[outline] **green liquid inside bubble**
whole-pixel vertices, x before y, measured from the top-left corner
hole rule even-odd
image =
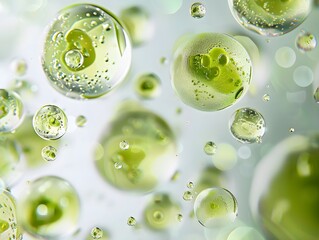
[[[60,11],[55,19],[51,24],[48,30],[44,45],[42,60],[43,69],[52,86],[61,93],[69,97],[79,99],[85,98],[89,99],[99,97],[109,92],[123,80],[129,69],[131,61],[131,45],[126,32],[121,24],[113,14],[107,10],[97,6],[88,4],[77,4],[65,8]]]
[[[145,73],[147,74],[143,74],[138,77],[135,84],[135,90],[136,92],[140,97],[148,99],[157,97],[160,93],[161,89],[160,90],[161,85],[159,77],[157,75],[150,73],[151,74]]]
[[[252,75],[252,67],[249,55],[243,46],[233,38],[227,35],[215,33],[205,33],[182,38],[178,42],[174,54],[174,60],[171,68],[172,84],[181,100],[185,103],[197,109],[205,111],[217,111],[225,108],[235,103],[247,92]]]
[[[1,234],[9,229],[9,225],[8,222],[4,221],[0,219],[0,234]]]
[[[47,161],[54,161],[56,159],[57,151],[53,146],[45,146],[42,150],[41,155],[42,153],[42,158]]]

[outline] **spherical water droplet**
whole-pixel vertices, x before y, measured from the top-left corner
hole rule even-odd
[[[101,239],[103,236],[103,230],[98,227],[94,227],[91,231],[91,235],[93,239]]]
[[[212,155],[216,153],[216,151],[217,147],[215,143],[211,141],[207,142],[204,146],[204,152],[208,155]]]
[[[294,81],[298,86],[302,87],[306,87],[312,84],[314,79],[314,75],[312,70],[307,66],[300,66],[296,68],[293,73],[293,77]]]
[[[89,99],[101,97],[114,89],[119,84],[123,81],[129,69],[131,62],[131,45],[126,31],[117,19],[114,14],[105,9],[95,5],[85,4],[77,4],[65,8],[60,11],[49,27],[45,41],[42,58],[42,67],[51,85],[58,91],[71,98],[82,99]],[[100,61],[108,57],[109,61]],[[63,17],[67,14],[67,18]]]
[[[87,120],[85,116],[81,115],[77,117],[76,120],[76,125],[79,127],[84,127],[86,124]]]
[[[198,2],[192,4],[190,9],[190,13],[193,18],[200,18],[204,17],[206,13],[206,9],[204,5],[202,3]]]
[[[194,205],[194,209],[195,215],[200,224],[206,227],[210,228],[223,226],[232,222],[234,222],[237,216],[238,206],[237,201],[233,194],[227,190],[223,188],[219,188],[209,188],[199,193],[195,201]]]
[[[172,83],[177,94],[184,103],[202,111],[217,111],[232,105],[245,95],[248,89],[252,75],[252,66],[249,55],[244,47],[236,40],[228,35],[216,33],[204,33],[187,37],[180,39],[175,50],[171,70]]]
[[[127,224],[130,226],[136,226],[137,221],[136,220],[134,217],[130,216],[127,221]]]
[[[157,97],[160,94],[161,90],[161,84],[160,80],[158,76],[152,73],[145,73],[147,74],[140,75],[137,79],[135,85],[135,90],[138,95],[139,96],[146,99],[149,99]]]
[[[236,111],[233,115],[230,121],[230,130],[234,138],[239,141],[243,143],[253,143],[259,141],[264,134],[265,132],[265,122],[263,117],[260,113],[253,109],[249,108],[241,108]],[[259,140],[257,139],[260,138]]]
[[[124,140],[119,143],[119,147],[123,150],[125,150],[129,149],[130,146],[128,142]]]
[[[186,201],[191,201],[193,198],[193,193],[190,191],[185,191],[183,194],[183,199]]]
[[[296,60],[296,55],[294,51],[294,50],[289,47],[282,47],[277,50],[275,54],[275,58],[278,65],[284,68],[289,68],[294,65],[294,64]]]
[[[67,117],[62,109],[54,105],[46,105],[42,107],[41,107],[34,116],[33,119],[33,126],[36,133],[42,138],[46,140],[55,140],[61,138],[65,133],[67,129],[68,123]]]
[[[296,45],[298,49],[302,52],[305,52],[313,50],[317,45],[317,41],[315,36],[311,33],[303,31],[301,31],[298,35],[296,39]]]
[[[42,158],[47,161],[54,161],[56,158],[57,152],[56,148],[55,148],[52,146],[45,146],[42,150]]]
[[[21,124],[24,116],[24,111],[22,102],[19,96],[19,95],[14,92],[3,89],[0,89],[0,133],[12,132],[13,131]]]
[[[264,94],[263,97],[263,101],[265,102],[269,102],[270,100],[270,96],[268,94]]]
[[[38,179],[30,183],[23,196],[19,201],[18,210],[19,218],[24,229],[25,230],[32,235],[47,239],[62,237],[72,233],[76,229],[80,214],[80,203],[79,198],[74,188],[65,180],[61,178],[53,176],[47,176]]]
[[[306,19],[309,14],[311,10],[312,4],[312,0],[296,0],[292,1],[286,0],[270,0],[266,1],[246,0],[228,0],[229,6],[236,21],[246,28],[264,36],[279,36],[287,33],[291,31],[297,27]]]

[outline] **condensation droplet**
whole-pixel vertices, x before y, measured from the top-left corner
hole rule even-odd
[[[185,191],[183,194],[183,199],[186,201],[191,201],[193,198],[193,193],[190,191]]]

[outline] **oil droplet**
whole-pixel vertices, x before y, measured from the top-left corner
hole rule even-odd
[[[276,0],[258,1],[260,0],[229,0],[228,3],[234,17],[239,24],[244,27],[248,29],[264,36],[272,36],[270,37],[279,36],[285,34],[291,31],[297,27],[306,19],[309,14],[311,10],[312,4],[312,0],[296,0],[292,1],[286,0],[282,1]]]
[[[204,146],[204,152],[208,155],[212,155],[216,153],[217,147],[215,143],[211,141],[208,141]]]
[[[54,161],[56,158],[57,152],[56,148],[55,148],[52,146],[45,146],[42,150],[41,154],[43,159],[46,161]]]
[[[204,226],[209,228],[220,227],[228,224],[235,221],[237,216],[238,206],[237,201],[233,194],[227,190],[223,188],[215,187],[217,188],[210,188],[206,189],[199,193],[195,201],[194,205],[194,209],[195,215],[200,224]]]
[[[194,188],[194,183],[190,181],[189,183],[188,181],[187,188],[191,189]]]
[[[130,226],[136,226],[137,221],[136,220],[134,217],[130,216],[127,221],[127,224]]]
[[[114,164],[114,168],[117,169],[121,169],[123,166],[122,162],[115,162]]]
[[[315,36],[311,33],[305,31],[301,31],[298,35],[296,39],[296,45],[298,49],[302,52],[305,52],[313,50],[317,45],[317,41]]]
[[[236,111],[231,118],[229,126],[230,126],[230,130],[234,138],[240,142],[245,143],[254,143],[261,140],[261,137],[264,135],[265,131],[265,122],[263,117],[260,113],[253,109],[249,108],[241,108]]]
[[[190,9],[190,13],[193,18],[200,18],[204,17],[206,13],[206,9],[204,5],[202,3],[198,2],[192,4]]]
[[[87,120],[85,116],[81,115],[79,115],[76,119],[76,125],[79,127],[84,127],[86,124]]]
[[[91,235],[93,239],[101,239],[103,236],[103,230],[98,227],[94,227],[91,231]]]
[[[193,193],[190,191],[185,191],[183,194],[183,199],[186,201],[191,201],[193,198]]]
[[[263,99],[264,102],[269,102],[270,100],[270,96],[268,94],[264,94],[262,99]]]
[[[135,90],[138,96],[143,97],[141,98],[149,99],[157,97],[160,94],[161,90],[161,84],[160,80],[158,76],[152,73],[145,73],[147,74],[143,74],[138,77],[135,84]]]
[[[46,105],[42,107],[41,107],[34,116],[33,119],[33,127],[36,133],[42,138],[46,140],[55,140],[61,138],[65,133],[67,129],[68,123],[67,117],[62,109],[54,105]]]
[[[119,143],[119,147],[123,150],[128,150],[130,146],[128,142],[125,140],[124,140]]]

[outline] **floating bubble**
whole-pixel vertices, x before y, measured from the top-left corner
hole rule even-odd
[[[216,153],[216,151],[217,147],[215,143],[211,141],[208,141],[204,146],[204,152],[208,155],[212,155]]]
[[[171,228],[175,226],[178,222],[179,221],[177,217],[181,210],[179,205],[173,201],[171,199],[167,194],[161,193],[163,194],[158,194],[154,195],[150,202],[147,205],[144,210],[144,220],[148,227],[155,230],[163,230]]]
[[[236,111],[233,115],[230,121],[230,130],[234,138],[240,142],[245,143],[254,143],[260,141],[263,136],[265,132],[266,127],[265,126],[265,121],[263,117],[260,113],[253,109],[249,108],[241,108]]]
[[[126,150],[129,149],[129,143],[126,141],[124,140],[120,142],[119,146],[122,150]]]
[[[130,216],[127,221],[127,224],[130,226],[136,226],[137,221],[136,220],[134,217]]]
[[[107,10],[97,6],[88,4],[76,4],[61,10],[51,24],[48,30],[44,46],[42,58],[42,65],[45,73],[49,81],[54,88],[61,93],[69,97],[78,99],[83,98],[87,99],[96,98],[108,93],[112,90],[121,82],[122,82],[128,71],[131,63],[131,46],[126,32],[113,13]]]
[[[192,4],[190,9],[190,13],[193,18],[200,18],[204,17],[206,13],[206,9],[204,5],[202,3],[198,2]]]
[[[192,192],[190,191],[185,191],[183,194],[183,199],[186,201],[191,201],[193,198],[194,197]]]
[[[24,111],[22,102],[19,96],[19,95],[12,91],[9,91],[4,89],[0,89],[0,133],[12,132],[13,131],[21,124],[24,116]]]
[[[161,90],[161,84],[160,80],[158,76],[152,73],[146,73],[148,74],[143,74],[138,77],[135,84],[135,90],[138,96],[142,97],[143,98],[149,99],[157,97],[160,94]]]
[[[212,158],[212,161],[215,167],[220,170],[225,171],[229,170],[234,167],[237,162],[237,156],[236,151],[232,145],[224,143],[221,143],[220,142],[219,147],[216,153]]]
[[[154,25],[147,10],[139,6],[132,6],[121,11],[120,16],[120,18],[126,27],[129,34],[131,38],[133,46],[137,46],[143,44],[149,41],[153,37],[154,33]]]
[[[294,81],[298,86],[302,87],[306,87],[312,84],[314,79],[313,71],[307,66],[299,66],[294,70],[293,77]]]
[[[31,234],[47,239],[58,238],[72,233],[76,229],[79,217],[80,208],[80,204],[78,196],[74,188],[65,180],[61,178],[53,176],[47,176],[38,179],[30,183],[29,188],[19,201],[18,210],[19,218],[24,229]]]
[[[46,161],[54,161],[56,158],[57,153],[57,149],[52,146],[45,146],[42,150],[42,158]]]
[[[164,65],[168,63],[168,59],[165,57],[161,57],[160,59],[160,63]]]
[[[269,36],[273,37],[285,34],[291,31],[300,25],[308,16],[311,10],[312,4],[312,0],[296,0],[292,1],[288,0],[228,0],[229,6],[233,15],[237,22],[241,24],[244,27],[248,29],[264,36]]]
[[[194,188],[194,183],[192,182],[188,182],[187,184],[187,188],[192,189]]]
[[[298,35],[296,39],[296,45],[298,49],[302,52],[305,52],[313,50],[317,45],[317,41],[315,36],[311,33],[305,31],[301,31]]]
[[[294,64],[296,60],[296,55],[294,51],[294,50],[289,47],[282,47],[277,50],[275,54],[275,58],[278,65],[284,68],[289,68],[294,65]]]
[[[279,143],[274,144],[274,148],[260,161],[255,169],[250,196],[250,200],[253,214],[255,218],[261,225],[261,227],[270,239],[316,239],[319,235],[319,215],[314,212],[317,208],[319,199],[319,191],[317,182],[319,178],[319,167],[318,163],[319,145],[319,140],[318,133],[311,137],[294,135]]]
[[[182,222],[183,218],[183,215],[182,214],[178,214],[177,216],[177,220],[180,222]]]
[[[86,124],[87,120],[85,116],[81,115],[79,115],[76,119],[76,125],[79,127],[84,127]]]
[[[101,239],[103,236],[103,230],[98,227],[94,227],[91,231],[91,235],[93,239]]]
[[[26,74],[27,68],[27,64],[25,60],[23,59],[17,59],[13,61],[12,60],[11,67],[12,69],[15,74],[15,75],[20,76],[22,76]]]
[[[215,111],[223,109],[233,104],[245,95],[248,89],[252,75],[252,66],[249,55],[243,46],[236,40],[228,35],[216,33],[204,33],[193,36],[185,37],[179,40],[173,58],[173,62],[171,69],[172,84],[177,94],[184,103],[202,111]]]
[[[34,116],[33,119],[33,126],[36,133],[42,138],[46,140],[55,140],[61,138],[65,133],[67,129],[68,124],[68,120],[66,115],[63,110],[58,107],[54,105],[45,105],[40,108]]]
[[[169,180],[176,170],[177,164],[177,159],[176,155],[177,149],[175,138],[172,131],[165,121],[155,114],[143,108],[137,104],[129,101],[121,106],[112,121],[108,126],[108,132],[105,133],[101,141],[101,145],[103,148],[103,156],[96,160],[96,165],[101,175],[110,183],[119,189],[143,192],[147,192],[155,188],[160,182]],[[124,140],[130,145],[125,145],[124,149],[118,145]],[[119,169],[114,167],[116,162],[123,166]]]
[[[268,94],[264,94],[262,99],[263,99],[264,102],[269,102],[270,100],[270,96]]]
[[[237,216],[238,206],[237,201],[233,194],[227,190],[223,188],[209,188],[200,192],[195,201],[194,205],[194,209],[195,215],[200,224],[204,226],[209,228],[221,226],[225,225],[229,223],[234,222]]]
[[[1,211],[0,218],[0,239],[16,240],[14,239],[21,240],[22,238],[22,230],[19,225],[17,219],[17,213],[15,200],[11,194],[7,191],[3,189],[0,189],[0,213]]]

